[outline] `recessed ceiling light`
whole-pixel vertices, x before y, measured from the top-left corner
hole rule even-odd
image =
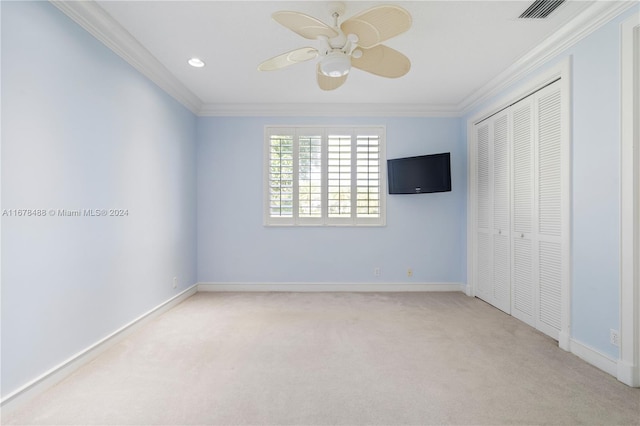
[[[205,62],[200,59],[195,57],[188,60],[189,65],[194,66],[192,67],[200,68],[205,66]]]

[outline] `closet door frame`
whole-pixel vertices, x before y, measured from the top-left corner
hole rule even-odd
[[[535,78],[526,82],[472,116],[467,122],[468,169],[467,240],[467,274],[468,280],[466,293],[470,296],[476,296],[477,280],[476,274],[477,266],[476,213],[477,209],[476,202],[476,143],[475,124],[510,106],[519,100],[559,79],[561,90],[562,140],[561,152],[562,194],[561,216],[562,220],[562,262],[564,266],[562,272],[561,305],[561,325],[559,335],[559,347],[565,350],[570,351],[571,322],[571,222],[571,127],[571,57],[568,57],[552,68],[542,73]],[[509,82],[505,82],[504,87],[508,86]]]
[[[620,288],[620,352],[617,368],[617,379],[630,386],[640,387],[640,227],[637,221],[640,210],[640,123],[638,119],[640,111],[640,54],[640,13],[635,13],[621,24],[621,155],[620,159],[621,169],[621,223],[620,234],[621,250],[620,273],[621,277]]]

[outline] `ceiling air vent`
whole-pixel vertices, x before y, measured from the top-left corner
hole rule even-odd
[[[566,0],[536,0],[518,17],[521,19],[542,19],[546,18],[562,4]]]

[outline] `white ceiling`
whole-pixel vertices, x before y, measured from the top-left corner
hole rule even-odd
[[[257,71],[257,65],[264,60],[286,51],[305,46],[314,46],[314,42],[303,38],[271,19],[271,13],[280,10],[299,11],[331,23],[326,1],[97,1],[98,5],[148,51],[181,85],[194,95],[201,107],[213,109],[220,105],[307,104],[378,104],[427,105],[443,111],[458,111],[463,104],[547,39],[591,6],[593,2],[568,0],[545,20],[524,20],[516,18],[530,5],[531,1],[448,1],[373,2],[367,1],[347,2],[346,18],[377,4],[397,4],[409,11],[413,19],[411,30],[383,43],[409,56],[412,63],[410,73],[398,79],[385,79],[354,68],[344,85],[337,90],[326,92],[318,88],[315,79],[315,61],[297,64],[282,70],[267,72]],[[187,60],[195,55],[208,63],[205,68],[198,69],[188,66]]]

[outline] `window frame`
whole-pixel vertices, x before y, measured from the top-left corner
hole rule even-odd
[[[305,125],[301,126],[287,125],[268,125],[264,127],[263,164],[263,226],[347,226],[351,227],[366,226],[386,226],[386,198],[387,194],[386,183],[387,178],[386,161],[386,127],[380,125],[360,126]],[[351,139],[351,176],[350,183],[351,211],[349,217],[329,217],[328,183],[329,158],[328,154],[329,136],[349,135]],[[271,209],[270,185],[271,135],[293,136],[293,171],[292,194],[293,200],[291,217],[272,217],[270,213]],[[299,139],[305,136],[321,136],[321,217],[299,217]],[[378,136],[379,196],[379,217],[358,217],[357,208],[357,184],[358,136]]]

